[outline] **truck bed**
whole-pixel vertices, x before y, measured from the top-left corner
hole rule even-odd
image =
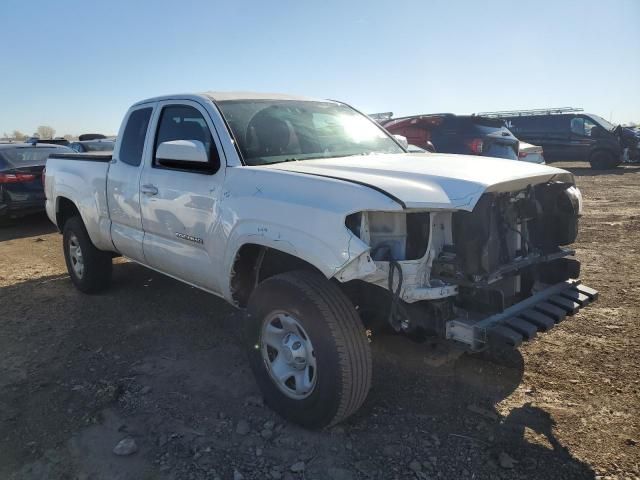
[[[94,153],[71,153],[50,155],[47,160],[45,180],[46,210],[50,219],[55,223],[60,201],[72,201],[80,212],[82,218],[90,238],[96,247],[106,251],[113,250],[110,234],[110,224],[106,192],[108,171],[112,157],[111,153],[98,152]]]

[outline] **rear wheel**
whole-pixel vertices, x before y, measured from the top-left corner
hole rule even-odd
[[[611,169],[614,168],[620,164],[620,161],[616,159],[615,155],[607,151],[599,150],[592,153],[589,159],[592,169],[599,170]]]
[[[65,260],[70,277],[76,287],[84,293],[96,293],[107,288],[111,281],[112,269],[112,259],[111,254],[97,249],[93,244],[80,217],[75,216],[66,221],[63,228],[63,245]]]
[[[320,428],[338,423],[354,413],[365,400],[371,381],[371,354],[364,328],[353,305],[338,287],[318,273],[306,271],[297,271],[274,276],[261,283],[252,294],[248,304],[247,337],[251,367],[267,404],[284,418],[308,428]]]

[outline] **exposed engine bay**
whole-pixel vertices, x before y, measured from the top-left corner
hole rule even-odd
[[[356,292],[357,302],[365,311],[368,305],[374,310],[389,312],[387,320],[396,331],[446,336],[451,321],[464,322],[471,326],[488,316],[500,314],[528,299],[548,286],[579,278],[580,264],[573,257],[574,251],[566,247],[576,240],[582,200],[579,190],[571,183],[551,182],[512,192],[490,192],[483,194],[472,211],[378,212],[360,212],[347,217],[346,226],[361,240],[370,246],[370,257],[376,265],[375,272],[360,279],[366,283],[350,289]],[[380,287],[386,289],[386,295],[380,295]]]

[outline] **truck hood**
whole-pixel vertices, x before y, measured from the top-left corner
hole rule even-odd
[[[377,154],[286,162],[260,167],[332,178],[361,184],[385,193],[406,208],[419,209],[472,210],[482,194],[489,191],[513,191],[553,180],[574,183],[572,174],[563,170],[547,166],[511,160],[477,156],[426,153],[422,154]]]

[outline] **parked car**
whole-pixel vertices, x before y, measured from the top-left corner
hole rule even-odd
[[[99,140],[103,140],[107,138],[106,136],[102,134],[93,133],[89,133],[87,134],[82,134],[78,136],[78,140],[80,141]]]
[[[589,161],[593,169],[604,169],[613,168],[621,163],[626,149],[638,150],[638,140],[630,130],[615,125],[596,115],[584,113],[579,109],[566,108],[562,109],[485,113],[481,115],[492,115],[505,121],[508,128],[521,140],[542,146],[548,161],[566,161],[576,160]]]
[[[543,150],[543,148],[539,146],[520,141],[519,146],[518,159],[522,161],[541,164],[545,164],[545,160]]]
[[[45,204],[45,198],[43,184],[41,176],[48,155],[54,152],[61,153],[73,153],[66,147],[47,144],[34,145],[25,143],[7,143],[0,145],[0,222],[5,223],[8,219],[19,217],[44,210]]]
[[[430,151],[434,149],[440,153],[450,153],[489,156],[516,160],[518,153],[518,141],[504,125],[503,121],[476,116],[466,116],[450,114],[428,114],[379,121],[383,127],[393,134],[398,134],[406,137],[409,143]]]
[[[34,145],[39,144],[47,144],[51,145],[51,144],[55,145],[68,146],[70,142],[66,139],[61,137],[53,139],[41,139],[37,137],[31,137],[24,142]]]
[[[97,140],[76,141],[71,143],[68,148],[70,148],[78,153],[97,152],[108,152],[113,151],[115,146],[115,142],[111,140],[105,139],[95,139]]]
[[[49,157],[45,184],[48,216],[63,233],[62,247],[71,280],[79,290],[92,294],[109,286],[113,255],[120,255],[223,298],[246,311],[246,344],[250,363],[267,404],[284,417],[311,429],[338,423],[356,411],[364,401],[371,383],[370,335],[385,326],[415,337],[429,333],[450,340],[472,352],[517,347],[597,298],[597,292],[578,282],[580,264],[569,246],[576,238],[583,200],[569,171],[518,161],[506,168],[502,159],[432,153],[408,154],[396,139],[376,123],[345,104],[285,95],[238,93],[159,96],[133,105],[125,116],[113,154],[62,154]]]

